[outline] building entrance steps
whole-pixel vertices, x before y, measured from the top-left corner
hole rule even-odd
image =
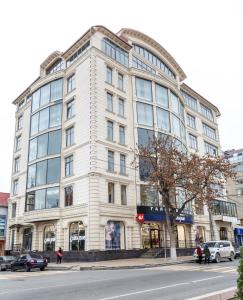
[[[85,262],[65,262],[65,261],[61,264],[49,263],[47,269],[50,270],[101,270],[124,269],[147,268],[162,266],[168,265],[188,263],[194,261],[192,256],[182,256],[177,258],[177,260],[171,260],[170,258],[164,259],[166,258],[141,258],[121,259],[105,261]]]

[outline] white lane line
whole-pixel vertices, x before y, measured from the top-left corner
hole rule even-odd
[[[118,295],[110,297],[102,298],[98,300],[108,300],[121,298],[130,296],[135,295],[152,292],[169,288],[171,288],[184,285],[190,285],[190,284],[199,282],[204,281],[220,278],[224,277],[222,276],[216,276],[212,277],[206,278],[199,280],[187,282],[184,282],[176,284],[164,286],[152,289],[143,290],[135,292],[123,294]]]

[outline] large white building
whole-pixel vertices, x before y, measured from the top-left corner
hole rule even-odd
[[[36,250],[54,250],[60,246],[67,250],[91,250],[147,248],[163,247],[167,238],[164,229],[164,213],[158,206],[159,201],[157,193],[143,181],[144,177],[143,171],[135,169],[131,164],[134,159],[134,150],[140,144],[145,144],[152,133],[165,133],[174,137],[182,150],[195,151],[202,155],[206,153],[216,155],[220,150],[217,120],[220,114],[216,107],[184,83],[186,75],[174,58],[157,42],[143,33],[130,29],[122,29],[116,35],[103,26],[93,26],[65,52],[54,51],[41,65],[39,77],[13,102],[17,106],[16,117],[15,145],[13,155],[12,187],[9,208],[8,247],[12,249],[20,248]],[[210,224],[207,209],[203,207],[195,207],[178,219],[178,247],[189,247],[194,245],[195,237],[199,236],[204,240],[210,240]],[[232,215],[226,221],[217,215],[214,224],[216,235],[219,239],[222,229],[226,238],[232,238],[231,225],[236,216],[232,208]],[[143,223],[135,216],[143,214]]]

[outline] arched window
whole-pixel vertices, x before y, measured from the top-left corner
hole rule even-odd
[[[55,233],[55,229],[54,225],[50,224],[52,225],[47,225],[44,230],[44,238],[43,242],[44,246],[44,251],[55,251],[55,244],[56,238]]]
[[[69,247],[70,251],[78,251],[85,250],[85,230],[84,226],[82,222],[74,222],[70,224],[70,245]]]

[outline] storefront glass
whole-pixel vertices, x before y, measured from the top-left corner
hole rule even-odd
[[[45,227],[44,234],[44,251],[55,251],[55,243],[56,239],[55,234],[55,229],[54,225],[49,225]]]
[[[78,251],[85,250],[85,230],[84,226],[82,222],[75,222],[70,224],[70,247],[69,247],[71,251]]]

